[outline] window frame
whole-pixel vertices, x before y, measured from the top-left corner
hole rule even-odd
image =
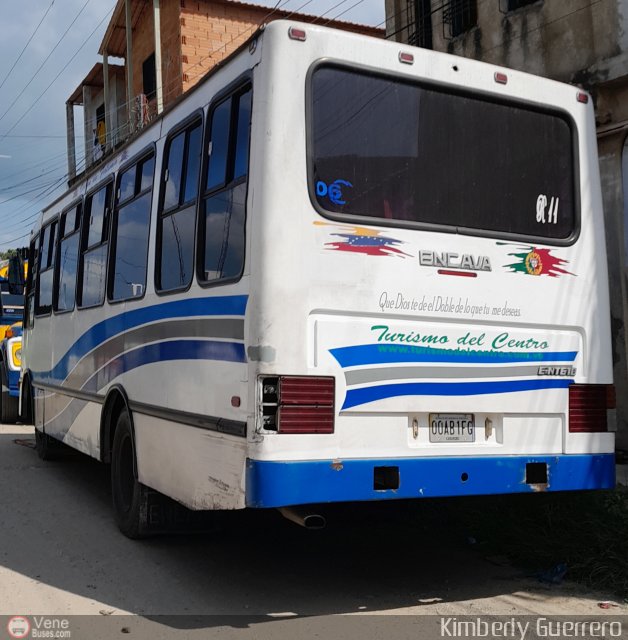
[[[82,297],[84,274],[84,255],[92,250],[105,244],[103,240],[99,243],[87,246],[89,234],[89,230],[88,226],[84,224],[88,199],[104,187],[111,185],[112,189],[115,182],[115,173],[110,173],[102,180],[85,194],[81,213],[80,228],[79,253],[79,263],[77,266],[77,278],[75,294],[75,309],[79,311],[86,309],[91,309],[98,308],[104,305],[107,299],[107,277],[111,236],[111,223],[113,191],[109,194],[109,206],[110,214],[108,217],[104,214],[103,225],[107,224],[108,232],[106,241],[107,245],[105,272],[105,287],[103,299],[99,304],[83,305]],[[81,300],[79,305],[79,292]]]
[[[159,275],[161,271],[162,247],[162,220],[185,209],[181,204],[164,212],[165,188],[165,173],[167,169],[166,159],[170,150],[170,146],[173,139],[184,130],[193,128],[196,121],[200,122],[201,130],[201,154],[195,202],[193,206],[195,214],[193,252],[195,254],[199,212],[200,190],[204,161],[204,155],[203,144],[206,119],[204,109],[199,107],[184,119],[172,127],[166,135],[161,157],[161,163],[158,182],[159,196],[156,216],[155,251],[153,275],[153,286],[156,295],[161,297],[189,291],[194,281],[194,266],[196,262],[196,255],[192,256],[192,264],[193,272],[188,283],[184,286],[171,289],[161,289],[159,285]],[[182,172],[183,176],[187,177],[187,154],[185,154]],[[180,184],[185,185],[185,178]]]
[[[29,265],[25,290],[23,324],[25,329],[32,329],[35,323],[35,299],[37,287],[37,278],[38,268],[36,267],[37,261],[37,250],[41,229],[40,227],[37,232],[33,234],[29,240]],[[31,299],[33,308],[32,319],[30,316],[30,305]]]
[[[157,99],[157,84],[156,53],[154,50],[142,61],[142,92],[149,101]],[[154,86],[153,91],[150,93],[146,91],[145,82],[148,76],[150,76],[150,80]],[[150,68],[146,65],[151,62],[152,57],[152,65]]]
[[[54,226],[54,231],[55,235],[53,239],[49,239],[49,253],[52,249],[52,257],[51,264],[46,269],[42,270],[41,266],[41,245],[37,251],[37,267],[35,291],[34,302],[34,317],[39,318],[50,316],[54,308],[55,278],[55,267],[57,256],[60,215],[58,214],[53,217],[46,220],[45,224],[42,225],[38,233],[38,242],[44,236],[47,229]],[[49,271],[52,270],[52,278],[51,289],[52,298],[51,303],[46,311],[41,311],[39,299],[41,287],[41,274]]]
[[[114,183],[113,202],[109,242],[107,272],[106,294],[105,298],[110,306],[125,302],[142,300],[145,296],[149,279],[149,260],[155,191],[160,185],[155,181],[158,175],[157,166],[157,145],[153,141],[119,168]],[[127,298],[111,299],[114,279],[114,261],[117,248],[117,239],[118,217],[120,206],[126,206],[147,193],[149,189],[141,190],[133,196],[118,203],[117,193],[122,175],[135,164],[136,168],[135,183],[139,180],[137,169],[142,163],[151,157],[154,161],[153,177],[150,189],[151,193],[149,215],[149,224],[146,251],[146,278],[143,292],[141,296]]]
[[[57,247],[55,259],[55,267],[52,308],[55,315],[61,315],[70,313],[77,309],[77,294],[79,275],[79,269],[81,249],[81,235],[83,223],[84,203],[83,197],[79,197],[61,211],[59,218],[59,232],[57,240]],[[74,292],[74,304],[72,309],[68,309],[58,310],[58,304],[60,269],[60,247],[62,241],[74,234],[79,234],[79,242],[78,261],[76,269],[76,274]],[[62,217],[80,205],[79,221],[78,226],[71,234],[62,236],[60,232]]]
[[[412,229],[500,240],[512,240],[516,242],[537,243],[548,246],[571,246],[577,242],[581,231],[581,193],[579,139],[579,132],[574,119],[568,111],[559,107],[543,107],[531,101],[510,97],[503,97],[487,91],[452,87],[436,81],[420,80],[396,71],[382,71],[368,66],[355,63],[348,63],[334,59],[325,59],[314,62],[308,70],[306,80],[306,111],[305,116],[306,138],[307,188],[312,206],[321,217],[338,222],[371,226]],[[562,118],[571,129],[572,138],[574,223],[571,234],[565,238],[555,238],[466,227],[458,227],[436,223],[391,220],[372,216],[337,213],[326,210],[318,202],[314,183],[313,126],[314,97],[313,92],[313,74],[322,67],[338,69],[378,78],[388,79],[414,85],[424,89],[456,96],[480,99],[493,104],[518,107],[541,114],[552,115]]]
[[[213,115],[216,109],[227,100],[244,95],[247,91],[251,91],[251,112],[249,125],[247,173],[237,179],[229,178],[234,169],[237,138],[237,126],[234,131],[233,123],[237,125],[238,113],[235,109],[232,101],[229,125],[229,136],[226,163],[228,171],[223,184],[209,189],[203,188],[199,190],[198,202],[196,244],[196,278],[199,285],[204,288],[210,288],[239,282],[244,274],[246,261],[247,227],[249,180],[251,164],[252,124],[254,89],[252,75],[248,73],[228,85],[224,90],[216,94],[208,106],[205,131],[203,142],[203,160],[201,170],[201,187],[205,181],[210,159],[207,150],[211,137],[211,132],[213,121]],[[244,258],[239,275],[234,277],[209,280],[204,278],[205,238],[205,231],[206,221],[202,202],[211,196],[234,188],[246,182],[244,221]]]
[[[408,7],[412,7],[414,14],[414,20],[410,22],[409,27],[414,27],[414,29],[409,31],[408,44],[422,48],[433,50],[433,30],[431,4],[430,0],[407,0]],[[409,8],[407,11],[409,16]]]
[[[511,7],[511,3],[518,1],[516,0],[505,0],[506,4],[506,8],[502,9],[502,0],[500,0],[500,12],[505,14],[509,14],[523,10],[524,10],[533,5],[538,5],[540,6],[543,2],[543,0],[524,0],[523,4],[515,7]]]

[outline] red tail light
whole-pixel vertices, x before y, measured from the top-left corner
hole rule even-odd
[[[334,432],[334,417],[335,379],[331,377],[295,376],[282,376],[262,379],[262,413],[263,427],[267,430],[288,434],[308,433],[327,434]]]
[[[581,433],[604,432],[608,431],[607,410],[615,408],[615,390],[613,385],[574,384],[569,387],[569,432]]]
[[[289,38],[294,40],[301,41],[306,41],[306,34],[305,30],[298,28],[294,27],[290,27],[288,31]]]

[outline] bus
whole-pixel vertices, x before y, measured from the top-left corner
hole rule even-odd
[[[45,209],[31,239],[22,366],[23,409],[34,421],[38,453],[49,458],[58,441],[110,465],[113,509],[118,526],[130,538],[148,534],[160,517],[163,496],[192,510],[278,509],[307,526],[322,526],[321,504],[505,493],[598,489],[614,487],[614,436],[609,303],[604,228],[592,101],[580,88],[480,62],[309,24],[278,20],[260,31],[160,116]]]
[[[0,381],[1,385],[0,398],[0,422],[5,424],[17,422],[19,415],[19,385],[21,365],[21,343],[24,302],[23,289],[28,270],[28,264],[22,257],[26,253],[25,249],[18,249],[11,258],[0,262]]]

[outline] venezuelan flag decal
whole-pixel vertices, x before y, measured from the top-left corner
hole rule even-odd
[[[382,235],[382,232],[362,226],[333,224],[315,220],[314,224],[320,226],[331,226],[336,228],[341,232],[330,234],[334,237],[340,238],[340,240],[324,244],[330,250],[367,254],[371,256],[390,256],[405,257],[411,255],[399,250],[398,245],[404,244],[403,241],[387,236]]]

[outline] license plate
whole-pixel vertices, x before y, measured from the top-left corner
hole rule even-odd
[[[430,414],[429,419],[429,438],[430,442],[474,442],[475,436],[474,414]]]

